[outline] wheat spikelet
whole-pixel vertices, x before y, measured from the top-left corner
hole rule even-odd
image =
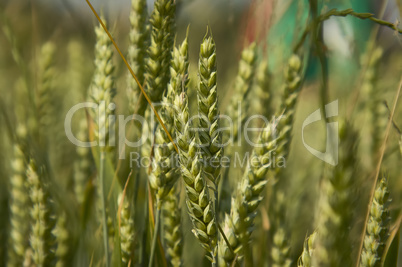
[[[375,191],[373,200],[370,209],[370,214],[368,220],[366,232],[364,239],[364,244],[361,256],[360,265],[362,267],[367,267],[382,266],[383,254],[384,249],[389,233],[389,219],[390,221],[388,206],[390,201],[388,199],[389,195],[387,178],[383,177],[379,182]]]
[[[25,172],[26,168],[25,157],[20,145],[16,144],[14,146],[14,156],[11,165],[13,173],[10,179],[11,190],[10,217],[10,222],[11,226],[9,239],[8,260],[7,266],[21,266],[28,246],[28,240],[27,236],[29,232],[29,226],[30,216],[26,208],[30,206],[30,200],[28,192],[27,181]]]

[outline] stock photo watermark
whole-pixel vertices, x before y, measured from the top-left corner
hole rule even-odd
[[[107,109],[113,111],[116,107],[114,103],[107,105],[104,101],[98,104],[91,102],[83,102],[75,105],[67,112],[64,124],[66,136],[74,145],[81,147],[93,147],[97,146],[102,147],[109,146],[118,148],[119,159],[125,159],[126,155],[125,151],[126,147],[133,148],[138,148],[145,144],[153,135],[157,121],[153,115],[146,119],[136,114],[127,116],[123,115],[111,115],[107,116]],[[242,142],[246,142],[249,147],[256,148],[265,146],[252,138],[263,131],[267,125],[271,125],[271,140],[275,140],[277,136],[276,125],[285,117],[281,116],[269,118],[257,114],[249,117],[246,120],[242,119],[241,109],[239,109],[238,119],[234,121],[228,116],[223,114],[219,115],[221,125],[214,134],[221,134],[226,137],[219,143],[212,144],[219,148],[225,148],[231,146],[242,147]],[[323,119],[321,115],[321,110],[317,109],[306,118],[303,122],[301,132],[303,145],[310,153],[319,159],[335,167],[338,163],[338,122],[330,122],[326,123],[326,150],[323,152],[317,150],[305,142],[304,131],[306,127]],[[90,109],[95,112],[98,118],[106,118],[110,122],[107,130],[105,122],[102,127],[98,129],[99,135],[105,137],[98,140],[87,141],[79,140],[74,134],[72,130],[72,122],[74,114],[81,109]],[[253,155],[247,152],[241,154],[235,151],[231,157],[223,157],[217,162],[209,162],[208,164],[217,164],[224,167],[232,164],[241,168],[248,164],[253,164]],[[274,148],[263,161],[268,167],[282,168],[286,167],[286,163],[285,158],[277,155]],[[139,152],[129,152],[131,167],[149,166],[152,160],[151,158],[142,157]],[[126,135],[126,128],[130,127],[129,123],[137,123],[144,129],[143,133],[139,135],[137,140],[129,140]],[[329,118],[338,116],[338,99],[325,106],[325,117]],[[207,131],[211,125],[207,125],[205,128],[193,127],[189,130],[195,134]],[[187,119],[195,126],[200,118],[198,114]],[[196,143],[195,145],[200,148],[209,144]],[[176,109],[173,105],[168,107],[172,109]],[[239,133],[239,136],[235,136],[234,132]],[[154,107],[161,107],[157,103]],[[161,146],[166,146],[169,144],[162,144]],[[260,128],[255,126],[260,124]],[[174,142],[178,141],[174,138]]]

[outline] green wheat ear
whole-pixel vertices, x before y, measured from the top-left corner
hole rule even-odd
[[[224,222],[223,230],[228,239],[230,248],[222,238],[219,242],[219,266],[229,266],[235,258],[236,254],[242,257],[244,246],[248,246],[250,236],[253,230],[254,219],[259,205],[263,198],[261,194],[264,189],[267,182],[266,174],[270,166],[269,160],[270,154],[274,151],[276,146],[275,131],[275,125],[269,123],[260,134],[258,141],[258,145],[254,148],[248,165],[245,171],[242,179],[238,186],[237,192],[233,198],[230,214],[226,214]]]
[[[146,61],[146,70],[145,75],[146,85],[146,89],[151,101],[156,103],[160,102],[162,95],[166,88],[170,78],[169,71],[169,66],[171,59],[171,53],[174,41],[175,19],[175,15],[176,5],[174,0],[157,0],[154,5],[154,9],[151,15],[150,22],[152,27],[151,34],[150,45],[148,49],[148,57]]]
[[[134,223],[133,219],[132,212],[129,202],[126,195],[123,201],[123,195],[121,193],[118,197],[118,204],[122,206],[120,213],[120,243],[122,255],[122,260],[125,264],[130,265],[128,264],[134,265],[136,257],[135,256],[135,236]]]
[[[147,5],[146,0],[131,0],[131,10],[129,18],[131,27],[129,33],[129,43],[127,60],[141,85],[143,85],[145,80],[145,66],[148,43],[149,43],[149,26],[147,22]],[[141,93],[140,88],[129,72],[127,75],[127,94],[129,102],[130,113],[134,112],[140,104],[140,95]]]
[[[51,249],[52,243],[51,231],[52,225],[50,219],[49,198],[41,180],[40,180],[35,162],[32,159],[27,170],[27,177],[30,190],[29,194],[31,199],[32,205],[31,211],[30,211],[32,219],[32,226],[30,238],[30,244],[32,251],[32,260],[36,266],[48,266],[52,260],[53,256]]]
[[[53,235],[55,236],[56,240],[57,247],[54,253],[57,259],[56,266],[57,267],[61,267],[68,266],[68,257],[67,259],[70,249],[70,242],[71,242],[69,230],[68,232],[67,227],[67,218],[65,213],[62,213],[62,214],[58,216],[56,224],[52,232]]]
[[[11,164],[12,172],[12,176],[10,180],[11,186],[10,219],[10,232],[8,254],[8,266],[21,266],[28,246],[28,239],[30,216],[26,208],[30,206],[30,200],[28,192],[27,178],[25,173],[26,167],[25,157],[20,145],[16,144],[14,146],[14,156]]]
[[[90,180],[92,164],[91,152],[90,148],[78,146],[76,148],[76,159],[74,163],[74,190],[75,196],[79,205],[83,204],[85,197],[85,192],[87,184]],[[84,116],[79,123],[79,129],[77,135],[78,140],[82,141],[87,142],[89,141],[88,132],[87,120]]]
[[[389,235],[389,223],[390,219],[388,207],[390,202],[389,197],[388,184],[387,180],[384,176],[379,182],[375,191],[373,200],[371,204],[369,217],[368,219],[366,231],[360,263],[360,267],[367,267],[382,266],[383,258],[386,255],[383,255],[385,244]]]
[[[303,251],[301,255],[298,260],[297,266],[300,267],[311,267],[312,265],[312,254],[314,253],[315,241],[316,236],[316,232],[313,233],[305,239],[303,247]]]
[[[185,76],[182,84],[184,85],[180,94],[176,94],[174,100],[174,105],[177,109],[174,115],[174,123],[176,134],[177,145],[179,152],[179,161],[182,177],[185,185],[186,193],[186,202],[188,210],[193,226],[193,232],[201,244],[205,249],[209,253],[205,256],[214,264],[216,264],[217,248],[216,250],[217,240],[217,230],[215,216],[212,199],[210,197],[206,179],[201,164],[195,139],[195,134],[192,128],[192,123],[189,119],[189,114],[187,90],[187,76]]]
[[[250,91],[251,91],[253,79],[255,75],[256,64],[257,58],[257,48],[255,43],[252,43],[242,51],[241,56],[239,63],[237,77],[236,75],[234,86],[234,94],[226,111],[227,114],[236,126],[239,119],[243,124],[248,115],[249,101],[246,101],[246,99]],[[238,138],[238,134],[239,128],[235,127],[233,129],[233,134],[232,138],[234,143]],[[224,139],[226,143],[231,136],[226,130]],[[239,102],[241,109],[241,118],[239,113],[238,109]]]
[[[168,195],[168,194],[181,174],[177,167],[177,154],[172,143],[163,128],[157,125],[155,136],[154,157],[152,165],[152,170],[149,177],[151,187],[156,190],[157,202],[158,202]],[[160,109],[160,116],[170,134],[173,138],[175,137],[174,124],[174,118],[175,108],[172,106],[175,96],[180,94],[183,89],[183,86],[187,86],[188,80],[188,68],[189,64],[188,59],[188,43],[187,36],[178,49],[175,47],[172,54],[173,56],[170,66],[171,78],[167,88],[166,96],[162,96],[162,105]]]
[[[200,130],[198,136],[201,148],[204,171],[207,178],[215,183],[215,182],[219,180],[221,168],[220,160],[223,155],[222,140],[222,133],[218,130],[220,125],[218,105],[217,84],[216,57],[216,47],[212,36],[206,36],[204,38],[200,48],[199,62],[198,66],[199,80],[199,85],[197,89],[198,110]]]
[[[255,108],[255,114],[263,115],[265,117],[269,119],[272,115],[273,110],[272,105],[272,94],[270,86],[271,81],[271,76],[269,72],[268,65],[268,61],[263,58],[256,68],[255,76],[254,85],[253,91],[255,96],[259,101]]]
[[[182,266],[182,260],[183,238],[182,233],[181,210],[178,196],[175,189],[173,188],[168,195],[165,200],[162,206],[163,222],[163,234],[165,245],[165,249],[168,259],[173,267],[177,267]]]
[[[51,124],[52,116],[52,97],[54,94],[53,89],[53,80],[55,73],[54,66],[54,62],[56,47],[53,43],[47,42],[41,47],[40,56],[39,66],[40,76],[40,81],[38,86],[37,103],[37,111],[39,131],[44,139],[46,140],[46,133],[48,132],[48,128]]]
[[[112,105],[112,101],[115,95],[115,83],[113,75],[115,67],[113,63],[113,51],[112,43],[107,34],[100,24],[95,29],[96,38],[95,53],[95,71],[89,93],[89,97],[97,104],[99,105],[97,109],[90,109],[90,113],[94,122],[94,133],[95,137],[102,149],[106,149],[109,139],[109,129],[114,129],[114,122],[109,120],[109,116],[114,114],[114,109],[111,109]]]
[[[313,256],[313,265],[318,266],[335,266],[340,262],[351,265],[352,261],[350,252],[352,250],[349,233],[353,214],[353,207],[355,199],[354,185],[357,175],[358,166],[357,161],[357,151],[358,137],[357,133],[350,124],[341,121],[339,129],[339,162],[337,166],[330,167],[326,170],[322,185],[317,217],[317,227],[318,231],[317,238],[317,247]]]

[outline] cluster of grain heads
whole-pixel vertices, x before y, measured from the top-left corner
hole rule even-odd
[[[109,116],[114,114],[114,109],[112,101],[115,94],[113,73],[115,68],[112,61],[113,55],[113,50],[112,43],[107,34],[104,30],[101,25],[95,28],[96,39],[95,52],[95,70],[91,86],[90,87],[89,95],[94,103],[98,104],[98,109],[90,109],[92,118],[94,122],[94,132],[95,140],[97,140],[102,149],[105,149],[106,142],[109,141],[109,129],[114,129],[113,121],[109,119]]]
[[[297,266],[300,267],[311,267],[312,265],[312,256],[314,252],[316,233],[316,231],[309,236],[308,236],[304,242],[303,249],[303,251],[301,255],[298,260]]]
[[[49,265],[53,258],[51,250],[52,242],[53,244],[51,233],[52,223],[50,218],[49,201],[48,195],[38,174],[37,167],[32,159],[28,166],[27,173],[27,178],[30,190],[29,194],[32,204],[31,212],[32,226],[30,238],[30,244],[32,251],[32,260],[36,266],[49,266]]]
[[[137,77],[140,84],[144,85],[145,63],[145,58],[149,36],[149,27],[147,24],[147,5],[146,0],[132,0],[131,10],[129,18],[130,22],[129,43],[127,60]],[[133,113],[138,107],[141,92],[140,89],[130,73],[127,73],[127,96],[128,96],[130,112]]]
[[[118,202],[120,208],[119,221],[120,241],[122,260],[127,266],[134,266],[135,262],[135,238],[134,223],[132,213],[132,206],[131,208],[128,200],[126,195],[123,199],[123,194],[121,193],[118,198]]]
[[[28,241],[27,237],[29,232],[29,226],[30,216],[26,208],[30,206],[30,198],[29,198],[27,181],[25,172],[26,168],[25,157],[20,145],[16,144],[14,146],[14,156],[11,165],[13,173],[10,180],[10,194],[11,198],[10,205],[10,236],[8,252],[8,262],[9,266],[21,266],[28,246]]]
[[[163,199],[170,191],[180,175],[180,172],[177,168],[177,154],[175,150],[174,145],[170,140],[167,134],[161,126],[157,126],[155,135],[154,154],[154,158],[152,164],[152,170],[149,177],[151,187],[156,190],[157,205],[160,205],[159,201]],[[189,64],[188,59],[188,47],[187,36],[178,49],[174,47],[173,56],[170,65],[171,78],[167,88],[166,96],[163,96],[162,101],[162,105],[159,113],[171,137],[174,137],[174,107],[171,106],[176,95],[178,95],[187,84],[188,68]]]
[[[175,15],[176,5],[174,0],[157,0],[154,5],[154,9],[151,15],[150,22],[152,27],[151,31],[150,44],[148,48],[148,57],[146,60],[146,74],[145,72],[146,88],[147,92],[152,102],[159,103],[166,88],[169,81],[169,67],[171,59],[171,53],[174,41],[175,19]]]
[[[171,266],[176,267],[182,266],[182,257],[183,239],[182,234],[181,213],[181,209],[179,206],[179,199],[173,187],[162,206],[163,216],[163,234],[166,254]]]
[[[352,264],[351,253],[352,249],[349,234],[352,221],[354,202],[355,198],[354,185],[357,175],[357,149],[358,138],[357,134],[353,128],[349,123],[340,122],[339,129],[339,162],[337,166],[328,167],[324,176],[321,186],[321,193],[316,220],[318,233],[316,243],[317,246],[313,255],[313,264],[316,266],[336,266],[340,261],[348,266]]]
[[[376,188],[369,212],[370,212],[366,228],[366,233],[364,239],[363,248],[360,261],[360,267],[369,267],[382,266],[384,258],[383,252],[389,233],[389,226],[388,226],[390,218],[388,209],[389,199],[388,183],[386,178],[384,177],[379,182]]]
[[[238,71],[235,81],[234,86],[234,94],[227,109],[226,113],[232,120],[233,124],[237,125],[238,119],[243,123],[248,114],[247,115],[248,106],[249,102],[245,100],[252,87],[252,84],[255,73],[257,57],[257,48],[255,43],[252,43],[242,51],[241,58],[239,62]],[[237,127],[233,127],[233,132],[231,137],[227,131],[224,141],[227,142],[232,136],[233,142],[237,140],[239,128]],[[240,105],[241,111],[239,111],[239,103]]]
[[[214,264],[216,264],[217,247],[217,230],[214,210],[212,200],[210,197],[206,179],[202,166],[195,138],[195,133],[191,130],[193,126],[189,117],[186,76],[184,76],[182,92],[175,95],[174,102],[177,111],[174,115],[174,122],[176,133],[177,146],[179,151],[179,160],[182,177],[185,185],[186,197],[186,202],[188,210],[193,226],[193,232],[202,245],[208,253],[206,256]]]
[[[61,213],[57,218],[56,224],[52,232],[52,233],[55,237],[57,247],[54,253],[57,259],[56,266],[57,267],[64,267],[68,266],[68,255],[70,251],[70,247],[69,245],[71,241],[70,234],[68,230],[67,229],[67,217],[66,213]]]
[[[40,141],[47,140],[45,135],[49,132],[48,128],[51,122],[52,118],[52,95],[54,95],[53,81],[55,73],[54,66],[54,61],[56,48],[54,44],[50,42],[43,44],[41,50],[39,59],[39,63],[40,81],[38,86],[37,101],[37,114],[39,130],[41,136],[45,139]]]
[[[248,245],[250,236],[253,230],[253,224],[257,209],[263,198],[261,193],[264,189],[267,182],[266,178],[266,174],[270,167],[270,155],[275,149],[276,144],[275,133],[275,124],[268,124],[261,133],[258,141],[258,145],[254,148],[253,152],[243,177],[239,184],[237,192],[232,200],[232,205],[230,215],[225,215],[223,230],[229,242],[229,245],[222,238],[219,242],[219,266],[228,266],[235,258],[236,254],[240,256],[248,251],[244,251],[243,247]]]

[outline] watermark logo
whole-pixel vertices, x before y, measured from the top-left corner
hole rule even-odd
[[[304,139],[304,128],[309,125],[313,123],[321,120],[321,114],[320,109],[318,109],[310,114],[304,121],[302,125],[302,138],[303,144],[309,152],[318,158],[331,165],[335,167],[338,163],[338,146],[339,142],[338,129],[338,122],[330,122],[326,123],[326,148],[325,152],[318,151],[307,144]],[[338,116],[338,100],[336,100],[326,105],[325,106],[325,110],[326,118],[329,118]]]

